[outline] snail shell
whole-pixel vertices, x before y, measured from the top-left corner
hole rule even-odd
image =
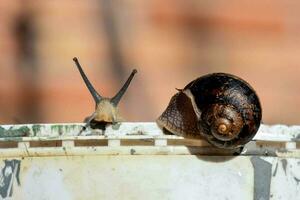
[[[216,73],[203,76],[192,81],[172,97],[167,108],[157,120],[158,125],[162,128],[173,134],[189,138],[204,138],[215,147],[233,149],[242,146],[251,140],[257,132],[261,122],[262,114],[260,102],[258,97],[252,87],[245,81],[233,75],[222,73]]]

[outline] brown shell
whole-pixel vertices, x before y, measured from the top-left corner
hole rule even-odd
[[[162,115],[158,118],[157,122],[159,126],[176,135],[194,138],[195,137],[201,137],[199,134],[199,130],[197,122],[198,120],[189,97],[181,91],[177,93],[171,98],[169,105]]]
[[[158,125],[177,135],[194,138],[205,137],[212,145],[222,148],[235,148],[244,145],[252,139],[258,130],[261,122],[262,115],[261,106],[258,97],[252,87],[245,81],[233,75],[222,73],[214,73],[199,78],[191,82],[183,89],[173,96],[167,108],[157,120]]]

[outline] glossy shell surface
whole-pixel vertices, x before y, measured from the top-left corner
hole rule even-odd
[[[208,140],[212,145],[222,148],[236,148],[245,144],[251,140],[257,132],[261,122],[262,114],[261,105],[258,96],[252,87],[245,81],[231,74],[219,73],[214,73],[203,76],[192,81],[182,90],[173,96],[167,108],[162,115],[158,118],[157,123],[161,126],[174,134],[189,137],[198,137],[200,135]],[[235,136],[228,139],[222,139],[215,137],[211,130],[215,130],[212,126],[214,120],[218,119],[226,110],[223,111],[223,107],[227,107],[239,114],[238,118],[242,117],[242,122],[235,123],[234,118],[228,118],[239,130]],[[189,128],[191,123],[196,123],[197,129],[196,131],[194,125]],[[214,111],[216,107],[220,111],[214,112]],[[177,98],[183,95],[186,95],[186,97]],[[189,102],[185,102],[188,98]]]
[[[211,135],[209,126],[207,122],[203,117],[203,114],[199,122],[199,128],[201,129],[201,133],[213,144],[217,146],[224,147],[233,147],[242,145],[246,143],[252,139],[258,130],[261,122],[262,114],[261,105],[258,97],[255,91],[248,83],[241,79],[235,76],[229,74],[219,73],[204,76],[197,79],[188,84],[184,89],[189,89],[194,96],[196,105],[199,110],[203,113],[210,105],[215,104],[229,106],[234,108],[237,112],[241,114],[243,121],[243,126],[240,132],[236,137],[229,141],[221,141],[215,138]]]

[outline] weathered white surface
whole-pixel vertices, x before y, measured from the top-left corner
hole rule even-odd
[[[271,191],[270,198],[271,200],[276,199],[287,199],[296,200],[300,199],[300,159],[294,159],[290,158],[284,159],[276,159],[274,158],[270,160],[270,161],[273,167],[272,173],[271,186]]]
[[[89,129],[81,134],[84,135],[95,135],[114,136],[137,135],[155,136],[159,136],[163,135],[162,130],[158,127],[156,123],[152,122],[124,122],[119,124],[112,126],[107,127],[106,131]],[[30,128],[30,136],[47,137],[53,138],[61,136],[76,136],[80,133],[81,127],[85,124],[81,123],[65,123],[61,124],[36,124],[14,125],[6,125],[0,126],[6,130],[13,129],[18,129],[25,126]],[[258,132],[254,138],[254,140],[273,141],[300,141],[300,126],[273,125],[266,125],[262,124]],[[179,139],[183,137],[174,136]],[[34,129],[38,130],[35,132],[32,130]]]
[[[300,151],[298,146],[300,129],[298,126],[262,126],[254,140],[247,145],[240,156],[233,157],[216,155],[228,155],[225,150],[214,148],[203,140],[189,140],[172,135],[164,135],[155,123],[124,123],[108,127],[106,131],[88,129],[81,136],[77,136],[83,124],[59,124],[4,126],[0,126],[0,135],[5,135],[0,140],[2,147],[0,151],[0,199],[127,199],[206,199],[211,200],[218,199],[288,199],[295,200],[299,199],[300,183]],[[18,136],[28,132],[28,136]],[[47,144],[52,141],[52,146]]]
[[[132,149],[123,146],[136,146],[133,151],[137,154],[150,155],[157,155],[168,154],[172,155],[181,154],[189,155],[193,154],[210,155],[231,155],[232,153],[227,151],[214,148],[204,140],[196,140],[186,139],[173,135],[164,135],[155,123],[148,122],[146,123],[127,123],[129,122],[107,127],[106,131],[89,129],[83,132],[82,135],[78,136],[83,124],[45,124],[13,125],[0,126],[0,136],[3,135],[6,137],[0,137],[0,148],[2,147],[0,154],[1,157],[24,156],[50,156],[73,155],[83,155],[87,154],[98,155],[128,155],[132,154]],[[296,126],[289,127],[280,125],[270,126],[262,125],[254,140],[245,146],[242,155],[261,155],[287,157],[300,157],[300,149],[296,146],[299,141],[299,137],[300,127]],[[88,143],[88,141],[96,141],[102,145],[74,145],[79,141],[83,141],[83,143]],[[17,143],[16,148],[7,148],[10,141]],[[41,142],[50,142],[54,142],[54,146],[49,147]],[[33,146],[33,142],[41,143],[37,146]],[[192,146],[198,148],[191,148],[186,146]],[[55,143],[60,140],[62,143]]]
[[[276,125],[266,125],[262,124],[257,134],[254,139],[256,140],[275,141],[300,141],[300,126],[296,126]]]
[[[38,157],[29,157],[21,159],[8,159],[0,161],[0,170],[4,173],[1,174],[0,199],[8,197],[15,199],[36,200],[43,199],[47,200],[56,199],[66,200],[71,199],[127,199],[131,200],[138,199],[147,199],[151,200],[162,199],[180,200],[185,199],[202,199],[213,200],[228,199],[232,200],[249,199],[278,199],[297,200],[300,194],[300,159],[284,159],[273,157],[253,157],[245,156],[229,157],[203,156],[199,157],[191,155],[182,156],[178,155],[159,155],[153,156],[149,155],[137,156],[112,156],[104,155],[102,156]],[[8,191],[12,191],[11,196],[5,196]],[[17,164],[11,165],[12,160]]]
[[[21,161],[21,166],[20,177],[21,185],[14,184],[13,195],[14,199],[26,199],[30,200],[37,199],[109,199],[113,200],[122,199],[134,200],[135,199],[147,199],[151,200],[160,199],[213,199],[217,200],[224,199],[238,200],[243,199],[253,200],[253,171],[251,163],[249,159],[241,157],[223,162],[218,158],[198,158],[195,156],[97,156],[75,157],[67,158],[61,157],[37,158],[26,158]]]

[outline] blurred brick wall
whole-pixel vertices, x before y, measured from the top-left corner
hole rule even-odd
[[[79,74],[72,60],[73,56],[78,56],[83,67],[92,82],[103,96],[112,96],[118,90],[134,67],[139,70],[120,106],[122,116],[129,121],[153,121],[164,110],[175,91],[175,87],[180,88],[195,78],[204,74],[214,72],[224,72],[236,74],[249,82],[256,90],[260,97],[263,108],[263,119],[265,123],[276,123],[299,124],[300,103],[300,36],[300,2],[279,0],[271,1],[228,1],[224,0],[210,1],[168,1],[107,1],[103,0],[83,1],[60,0],[54,1],[2,0],[0,6],[0,123],[65,122],[80,122],[94,110],[94,103]]]

